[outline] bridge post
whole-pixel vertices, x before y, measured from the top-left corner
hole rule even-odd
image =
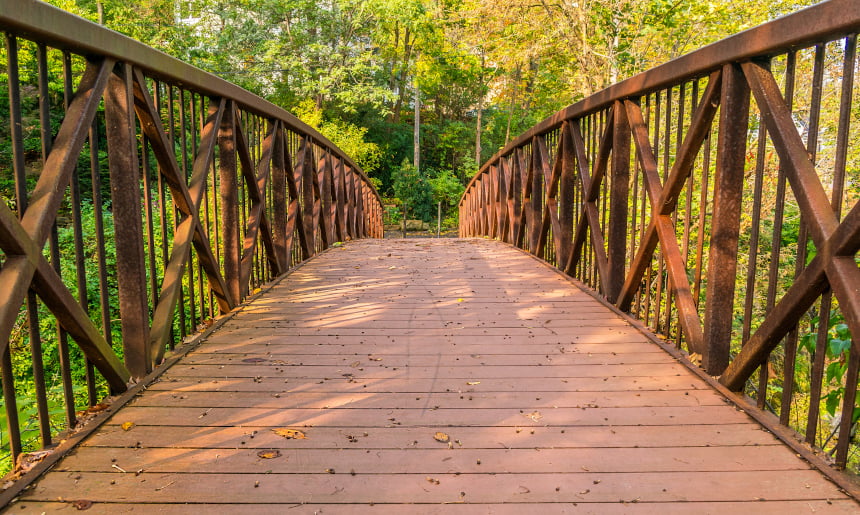
[[[723,70],[716,168],[715,172],[713,216],[708,267],[704,331],[703,367],[709,374],[718,375],[728,366],[732,327],[741,203],[742,199],[750,100],[750,89],[739,66],[735,64],[725,64]]]
[[[282,125],[278,123],[274,135],[271,171],[271,188],[272,210],[274,214],[271,221],[273,245],[277,260],[282,264],[281,274],[290,268],[287,238],[288,208],[287,173],[288,168],[286,150]]]
[[[126,366],[133,378],[141,378],[152,370],[149,348],[149,308],[146,288],[147,283],[141,214],[140,170],[138,164],[131,66],[126,64],[118,66],[110,81],[105,97],[105,112],[112,207],[115,231],[116,251],[116,261],[124,358]]]
[[[610,189],[610,209],[608,227],[607,250],[609,276],[607,282],[607,300],[611,303],[615,303],[624,283],[625,273],[628,217],[628,205],[630,168],[631,132],[625,109],[621,101],[616,101],[613,107],[613,120],[612,165]]]
[[[225,283],[230,294],[237,303],[241,302],[240,287],[240,239],[237,164],[235,130],[235,105],[234,101],[228,101],[219,130],[218,143],[220,152],[219,181],[219,190],[221,205],[222,239],[222,251]]]

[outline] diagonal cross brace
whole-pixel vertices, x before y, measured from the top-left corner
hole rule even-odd
[[[806,311],[829,285],[836,297],[852,336],[852,350],[860,353],[860,271],[854,257],[860,246],[860,205],[856,205],[840,224],[791,116],[791,111],[780,93],[779,87],[766,65],[753,62],[742,63],[742,68],[762,115],[817,251],[815,257],[764,320],[720,378],[720,382],[733,391],[742,389],[745,382],[793,327],[800,314]]]
[[[64,328],[69,332],[87,356],[107,380],[112,392],[125,391],[130,375],[103,337],[42,255],[41,251],[48,237],[85,140],[112,72],[114,60],[106,59],[99,63],[89,62],[76,93],[58,133],[37,184],[30,196],[29,205],[20,221],[5,204],[0,203],[0,247],[8,256],[0,272],[0,282],[3,286],[3,294],[0,298],[0,335],[5,335],[2,351],[8,353],[8,337],[31,283],[33,287]]]
[[[590,177],[588,171],[588,158],[586,154],[584,139],[580,128],[579,123],[572,123],[570,135],[573,148],[576,156],[577,168],[584,193],[583,200],[583,210],[576,227],[569,261],[565,268],[566,273],[572,275],[581,257],[586,239],[590,233],[593,248],[595,252],[599,278],[602,289],[605,293],[608,287],[609,265],[603,233],[600,223],[600,215],[596,202],[598,198],[612,148],[614,125],[608,122],[598,148],[598,152]]]

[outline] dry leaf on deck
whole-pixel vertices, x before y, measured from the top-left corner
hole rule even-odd
[[[280,457],[282,455],[280,451],[276,450],[265,450],[257,452],[257,456],[264,459],[271,459]]]
[[[436,432],[434,435],[434,439],[442,443],[447,443],[451,440],[450,439],[449,435],[443,432]]]
[[[274,433],[287,439],[307,439],[305,433],[299,430],[287,428],[276,428],[272,430]]]
[[[126,422],[122,424],[121,427],[123,431],[128,431],[135,427],[135,423],[133,422]]]
[[[89,500],[77,500],[72,502],[72,506],[74,506],[78,511],[82,511],[87,510],[93,506],[93,502]]]

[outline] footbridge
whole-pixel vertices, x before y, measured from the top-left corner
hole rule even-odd
[[[7,172],[15,181],[15,196],[0,203],[0,333],[6,479],[0,502],[10,514],[57,511],[198,513],[372,512],[463,513],[857,513],[857,390],[860,367],[860,231],[856,48],[860,3],[832,0],[701,49],[573,104],[520,136],[481,167],[460,201],[460,239],[383,239],[381,198],[360,168],[326,138],[285,111],[237,87],[127,38],[36,1],[0,0],[9,124],[0,135],[11,147]],[[24,146],[23,125],[40,126],[41,149]],[[47,72],[54,61],[63,65],[59,82]],[[21,111],[36,104],[38,121]]]

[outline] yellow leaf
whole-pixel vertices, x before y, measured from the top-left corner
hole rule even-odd
[[[451,440],[450,439],[449,435],[443,432],[436,432],[434,435],[434,439],[442,443],[447,443]]]
[[[536,422],[542,418],[542,414],[538,411],[534,411],[534,412],[528,414],[524,414],[524,416],[531,419]]]
[[[464,302],[464,299],[462,298],[458,298],[457,301],[459,303]]]
[[[265,450],[257,452],[257,456],[264,459],[272,459],[280,457],[282,455],[280,451],[276,450]]]
[[[474,381],[470,382],[467,382],[466,384],[471,386],[480,384],[480,381]]]
[[[294,429],[286,428],[277,428],[272,430],[274,433],[287,439],[307,439],[306,435],[302,431]]]
[[[132,429],[135,425],[135,423],[133,422],[126,422],[122,424],[121,427],[123,431],[128,431]]]

